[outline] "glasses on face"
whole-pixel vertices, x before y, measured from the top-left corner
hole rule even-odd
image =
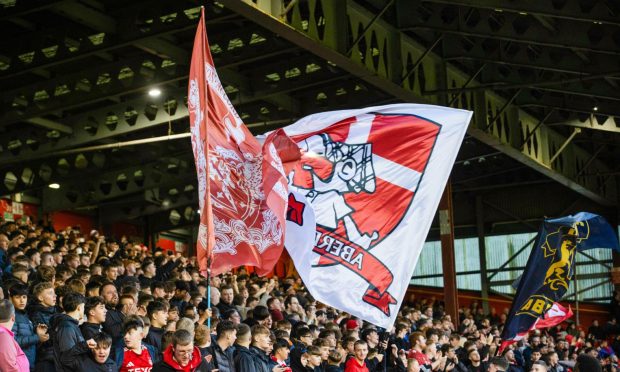
[[[175,353],[183,355],[190,355],[193,351],[193,349],[186,350],[176,349],[175,348]]]

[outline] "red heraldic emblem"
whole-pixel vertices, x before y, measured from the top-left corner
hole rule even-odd
[[[245,265],[255,266],[260,276],[270,272],[282,252],[284,241],[284,228],[288,194],[286,178],[279,151],[288,139],[282,131],[277,131],[268,137],[262,146],[247,129],[228,98],[216,72],[212,57],[209,50],[205,27],[203,10],[195,38],[190,71],[188,93],[188,106],[190,114],[191,137],[198,179],[200,208],[201,212],[197,246],[200,269],[204,274],[211,258],[212,275],[216,275],[236,266]]]

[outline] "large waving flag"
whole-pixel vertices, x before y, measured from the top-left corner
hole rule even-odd
[[[568,290],[570,282],[574,276],[576,252],[594,248],[605,248],[620,251],[618,240],[611,226],[600,216],[585,212],[581,212],[573,216],[544,220],[536,239],[524,272],[520,280],[505,327],[501,336],[503,341],[501,349],[513,342],[517,341],[531,329],[545,327],[548,322],[539,322],[539,318],[546,317]]]
[[[288,194],[286,177],[279,155],[292,159],[300,152],[293,146],[287,146],[287,138],[282,131],[275,131],[261,146],[245,126],[226,95],[215,69],[208,45],[203,9],[195,38],[190,71],[188,93],[188,105],[190,114],[191,136],[199,187],[200,221],[197,246],[199,264],[202,272],[206,272],[210,266],[213,276],[239,265],[251,265],[256,267],[259,274],[266,274],[273,268],[282,251],[284,242],[285,216]],[[278,153],[275,145],[289,153]]]
[[[427,105],[397,104],[364,109],[329,112],[308,116],[283,129],[302,149],[303,157],[289,177],[289,199],[286,246],[299,273],[311,294],[318,300],[380,326],[389,327],[394,321],[412,275],[446,183],[472,114],[468,111]]]

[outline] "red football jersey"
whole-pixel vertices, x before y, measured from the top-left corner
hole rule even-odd
[[[150,372],[153,366],[152,360],[147,348],[143,344],[140,352],[142,353],[138,354],[132,350],[124,348],[124,355],[122,364],[119,370],[121,372]]]
[[[365,361],[363,365],[359,364],[355,357],[350,357],[345,364],[344,372],[368,372],[369,370]]]

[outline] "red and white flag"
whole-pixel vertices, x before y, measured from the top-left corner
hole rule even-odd
[[[516,334],[518,335],[514,338],[509,340],[504,340],[501,344],[498,353],[502,353],[507,346],[516,342],[524,338],[529,332],[537,329],[550,328],[562,323],[572,317],[573,313],[570,307],[567,309],[555,301],[550,309],[546,311],[543,317],[538,318],[528,331]]]
[[[364,109],[329,112],[308,116],[285,128],[286,133],[298,144],[303,154],[301,161],[289,176],[289,205],[287,215],[286,247],[311,294],[320,301],[386,328],[392,325],[408,286],[443,191],[472,114],[468,111],[427,105],[398,104]]]
[[[210,257],[212,276],[244,264],[255,266],[259,275],[269,273],[282,252],[284,241],[285,215],[287,207],[287,181],[280,157],[274,143],[280,148],[291,149],[286,144],[287,138],[282,131],[276,131],[261,145],[248,130],[230,102],[218,77],[208,45],[203,9],[194,42],[188,88],[188,104],[190,115],[191,137],[198,179],[199,192],[200,218],[197,246],[198,258],[201,271],[206,274]],[[288,158],[294,158],[295,154],[283,154]]]

